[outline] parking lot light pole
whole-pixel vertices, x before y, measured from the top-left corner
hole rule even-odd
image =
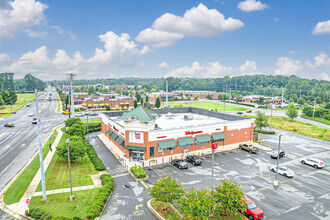
[[[69,169],[70,183],[71,192],[70,201],[73,201],[74,200],[74,196],[72,190],[72,183],[71,172],[70,159],[69,144],[69,139],[66,140],[68,151],[68,157]]]
[[[280,133],[279,137],[278,150],[277,162],[276,173],[276,180],[274,182],[274,186],[277,187],[278,185],[278,166],[279,162],[280,150],[280,146],[281,136],[282,136]]]

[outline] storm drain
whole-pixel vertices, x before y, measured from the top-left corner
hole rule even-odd
[[[125,188],[129,188],[130,186],[126,184],[122,186]]]

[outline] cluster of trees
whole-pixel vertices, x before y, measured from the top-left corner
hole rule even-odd
[[[244,194],[237,184],[234,183],[225,179],[219,182],[222,183],[213,189],[213,193],[208,189],[203,188],[199,189],[192,187],[188,190],[183,189],[181,183],[178,182],[170,176],[168,176],[157,181],[149,191],[150,196],[157,201],[160,201],[164,203],[163,212],[168,209],[167,204],[178,204],[178,208],[181,213],[187,217],[195,219],[207,219],[212,216],[216,218],[222,216],[231,216],[238,215],[240,211],[246,210],[246,204],[244,200]]]
[[[10,105],[14,104],[17,100],[17,96],[14,89],[14,84],[13,73],[1,73],[0,76],[0,106],[5,105]]]
[[[23,79],[20,79],[14,80],[15,89],[16,91],[25,92],[31,92],[35,90],[36,89],[39,91],[43,91],[46,87],[47,86],[46,83],[30,74],[26,74]]]
[[[329,81],[312,79],[313,80],[300,78],[296,76],[266,75],[255,75],[253,76],[240,76],[232,77],[226,76],[222,78],[175,78],[171,77],[167,78],[152,78],[148,79],[144,78],[132,78],[110,79],[77,80],[73,81],[75,85],[94,85],[98,83],[106,85],[141,85],[147,91],[165,90],[166,81],[168,81],[168,87],[169,91],[178,90],[204,90],[208,91],[213,90],[219,92],[230,92],[234,96],[258,95],[271,96],[282,96],[282,89],[284,89],[284,95],[287,100],[298,102],[299,97],[307,102],[311,102],[316,98],[317,103],[328,102],[329,98],[330,85]]]
[[[302,111],[306,116],[311,117],[323,118],[327,120],[330,120],[330,102],[323,107],[325,108],[319,107],[315,108],[315,112],[313,106],[307,105],[304,106]],[[313,116],[313,112],[314,110],[314,114]]]

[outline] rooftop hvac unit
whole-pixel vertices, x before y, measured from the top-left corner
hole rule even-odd
[[[155,124],[154,129],[155,130],[161,129],[158,127],[158,124]]]
[[[184,115],[184,120],[193,120],[193,115]]]

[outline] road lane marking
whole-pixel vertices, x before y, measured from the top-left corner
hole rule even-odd
[[[7,134],[7,132],[3,132],[5,133],[0,134],[0,139]]]
[[[148,189],[149,189],[149,188],[144,181],[140,181],[145,188]]]
[[[127,173],[123,174],[114,176],[111,177],[114,178],[124,176],[129,175],[129,173]]]
[[[26,145],[24,144],[20,147],[24,147]]]

